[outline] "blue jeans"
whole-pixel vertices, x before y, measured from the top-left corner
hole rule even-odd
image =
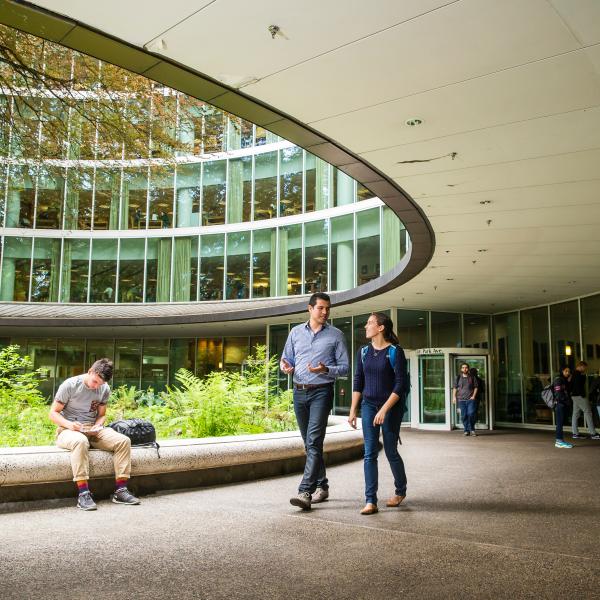
[[[564,419],[566,410],[566,406],[560,403],[555,404],[555,411],[556,433],[556,440],[563,440],[563,429]]]
[[[459,400],[458,404],[461,414],[464,430],[466,432],[470,432],[474,431],[475,427],[475,423],[477,418],[477,408],[478,408],[476,400]]]
[[[380,428],[383,432],[383,442],[384,450],[393,474],[396,495],[406,496],[407,481],[404,464],[397,448],[402,417],[404,410],[404,401],[397,402],[387,414],[382,425],[373,426],[374,418],[379,409],[369,402],[363,401],[361,407],[362,428],[365,448],[364,457],[365,495],[367,503],[377,504],[378,476],[378,466],[379,438]]]
[[[293,395],[294,399],[294,409],[297,421],[306,451],[306,460],[303,478],[299,487],[299,492],[314,493],[317,487],[328,490],[328,483],[323,455],[323,446],[326,430],[328,417],[333,405],[333,385],[329,385],[310,390],[302,390],[294,389]]]

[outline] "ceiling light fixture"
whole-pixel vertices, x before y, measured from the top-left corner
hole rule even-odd
[[[485,205],[490,204],[493,202],[490,200],[483,200],[478,202],[480,203],[478,204]]]
[[[423,122],[423,120],[418,118],[412,118],[407,120],[406,121],[406,125],[411,126],[417,126],[422,124]]]

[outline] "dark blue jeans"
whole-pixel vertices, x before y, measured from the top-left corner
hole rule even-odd
[[[314,493],[317,487],[328,489],[328,483],[323,455],[323,447],[328,417],[333,405],[333,385],[329,385],[310,390],[300,390],[294,389],[294,409],[297,421],[306,451],[306,460],[303,478],[299,487],[299,493],[305,492]]]
[[[365,448],[364,457],[365,495],[367,503],[377,504],[378,476],[378,464],[379,440],[380,428],[383,432],[383,444],[385,453],[393,475],[396,495],[406,496],[407,481],[404,464],[397,448],[402,417],[404,410],[404,402],[398,401],[386,415],[383,425],[373,426],[374,418],[379,409],[369,402],[363,401],[361,407],[362,428]]]
[[[565,405],[560,403],[555,404],[555,411],[556,433],[556,440],[563,440],[563,427],[566,409]]]
[[[469,432],[474,431],[475,427],[475,423],[477,418],[477,412],[478,404],[476,400],[459,400],[458,404],[461,414],[464,430],[465,432]]]

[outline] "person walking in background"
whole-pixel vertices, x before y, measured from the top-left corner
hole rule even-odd
[[[464,430],[463,433],[466,436],[476,436],[475,428],[475,424],[477,416],[477,399],[478,387],[477,378],[472,376],[470,372],[470,368],[468,363],[462,363],[460,367],[460,374],[456,377],[453,389],[453,397],[452,401],[456,406],[457,400],[461,415]]]
[[[365,449],[364,453],[365,507],[360,511],[364,516],[377,513],[378,469],[379,435],[382,428],[384,450],[394,478],[395,493],[387,502],[386,507],[398,507],[406,496],[407,480],[403,461],[398,451],[398,445],[401,422],[405,407],[405,398],[409,387],[405,354],[393,329],[393,321],[384,313],[372,313],[365,326],[366,336],[372,343],[361,348],[356,357],[356,367],[353,385],[352,403],[348,420],[349,424],[356,429],[359,403],[361,407],[362,427]]]
[[[573,404],[572,419],[572,437],[576,439],[587,437],[578,433],[578,423],[579,415],[583,414],[591,439],[600,440],[600,435],[598,435],[595,429],[593,419],[590,403],[586,396],[586,371],[588,366],[585,361],[579,361],[576,366],[570,381],[571,389],[571,399]]]
[[[329,317],[331,304],[330,298],[326,293],[318,292],[310,296],[308,308],[310,317],[308,322],[294,327],[290,332],[283,351],[279,367],[287,375],[293,374],[293,398],[295,415],[306,450],[306,458],[304,474],[298,490],[298,495],[291,498],[290,503],[305,510],[311,510],[311,504],[326,501],[329,495],[329,488],[323,456],[323,447],[327,424],[328,416],[333,406],[333,385],[336,378],[347,374],[349,369],[349,360],[342,332],[327,323]]]
[[[564,419],[566,411],[571,401],[569,380],[572,372],[568,366],[563,366],[559,375],[553,380],[552,387],[555,404],[554,410],[555,410],[556,431],[555,440],[555,447],[560,448],[572,448],[573,445],[564,441],[563,432]]]

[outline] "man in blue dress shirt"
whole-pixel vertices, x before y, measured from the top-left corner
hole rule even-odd
[[[310,317],[307,323],[296,326],[291,330],[285,345],[280,363],[281,370],[286,374],[293,374],[293,384],[294,410],[306,450],[306,460],[303,478],[298,489],[298,495],[291,498],[289,503],[309,511],[311,504],[325,501],[329,496],[325,465],[323,458],[323,448],[328,416],[333,406],[334,382],[337,377],[347,375],[349,368],[349,360],[342,331],[326,323],[329,317],[331,302],[327,294],[318,291],[310,297],[308,308]]]

